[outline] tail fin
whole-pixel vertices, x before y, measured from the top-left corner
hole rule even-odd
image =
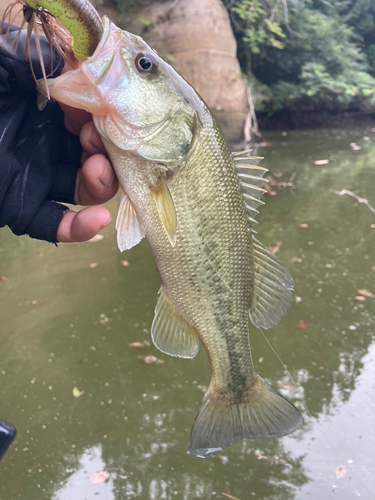
[[[256,391],[252,390],[252,397],[248,396],[243,400],[237,402],[230,398],[225,401],[222,396],[217,399],[211,385],[205,395],[191,432],[189,445],[191,454],[204,458],[210,454],[221,451],[235,442],[244,439],[277,438],[293,432],[303,424],[303,418],[300,412],[286,399],[273,389],[271,385],[258,376],[256,384]]]

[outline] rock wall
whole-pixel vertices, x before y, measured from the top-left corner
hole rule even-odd
[[[153,47],[176,68],[179,73],[198,91],[217,118],[228,141],[232,142],[241,140],[246,111],[246,91],[244,83],[241,77],[239,64],[236,55],[236,42],[231,27],[228,13],[220,0],[174,0],[161,3],[155,2],[142,10],[141,17],[153,23],[147,28],[140,18],[133,24],[134,30],[141,34],[147,41]]]

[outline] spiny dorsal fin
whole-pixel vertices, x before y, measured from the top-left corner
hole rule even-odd
[[[236,153],[232,153],[233,164],[237,173],[245,207],[251,227],[256,223],[255,216],[259,213],[257,208],[265,203],[259,199],[265,192],[262,186],[268,181],[262,178],[267,169],[257,166],[262,157],[258,157],[250,156],[251,150],[245,151]]]
[[[120,204],[116,222],[117,238],[118,246],[121,252],[129,249],[138,244],[145,235],[144,230],[133,205],[125,193]]]
[[[249,312],[251,322],[254,326],[267,329],[276,325],[285,314],[293,301],[294,282],[292,277],[282,262],[262,244],[253,237],[253,251],[255,271],[254,272],[254,296],[252,306]]]
[[[177,313],[170,300],[162,288],[155,310],[155,315],[151,329],[151,334],[154,345],[163,352],[172,356],[176,356],[186,358],[192,358],[198,353],[199,347],[199,341],[194,329]]]

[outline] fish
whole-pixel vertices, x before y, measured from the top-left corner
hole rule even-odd
[[[93,54],[83,60],[79,67],[55,78],[39,82],[40,89],[62,103],[90,112],[124,192],[116,222],[118,247],[122,251],[132,248],[145,237],[150,247],[161,282],[161,286],[151,329],[152,342],[162,353],[189,359],[195,357],[201,344],[205,350],[211,367],[211,379],[192,428],[189,442],[190,454],[204,458],[244,439],[277,438],[293,432],[304,423],[300,411],[256,373],[252,361],[249,337],[249,321],[257,328],[271,328],[280,321],[293,301],[293,279],[281,261],[255,238],[255,218],[262,201],[265,168],[261,167],[249,151],[231,153],[215,118],[196,91],[140,37],[120,29],[104,16],[102,36]]]

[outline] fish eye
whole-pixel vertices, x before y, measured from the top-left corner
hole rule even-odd
[[[156,72],[158,66],[156,61],[152,54],[148,54],[146,55],[142,53],[141,53],[137,55],[135,62],[136,67],[139,72],[143,74],[152,74]]]

